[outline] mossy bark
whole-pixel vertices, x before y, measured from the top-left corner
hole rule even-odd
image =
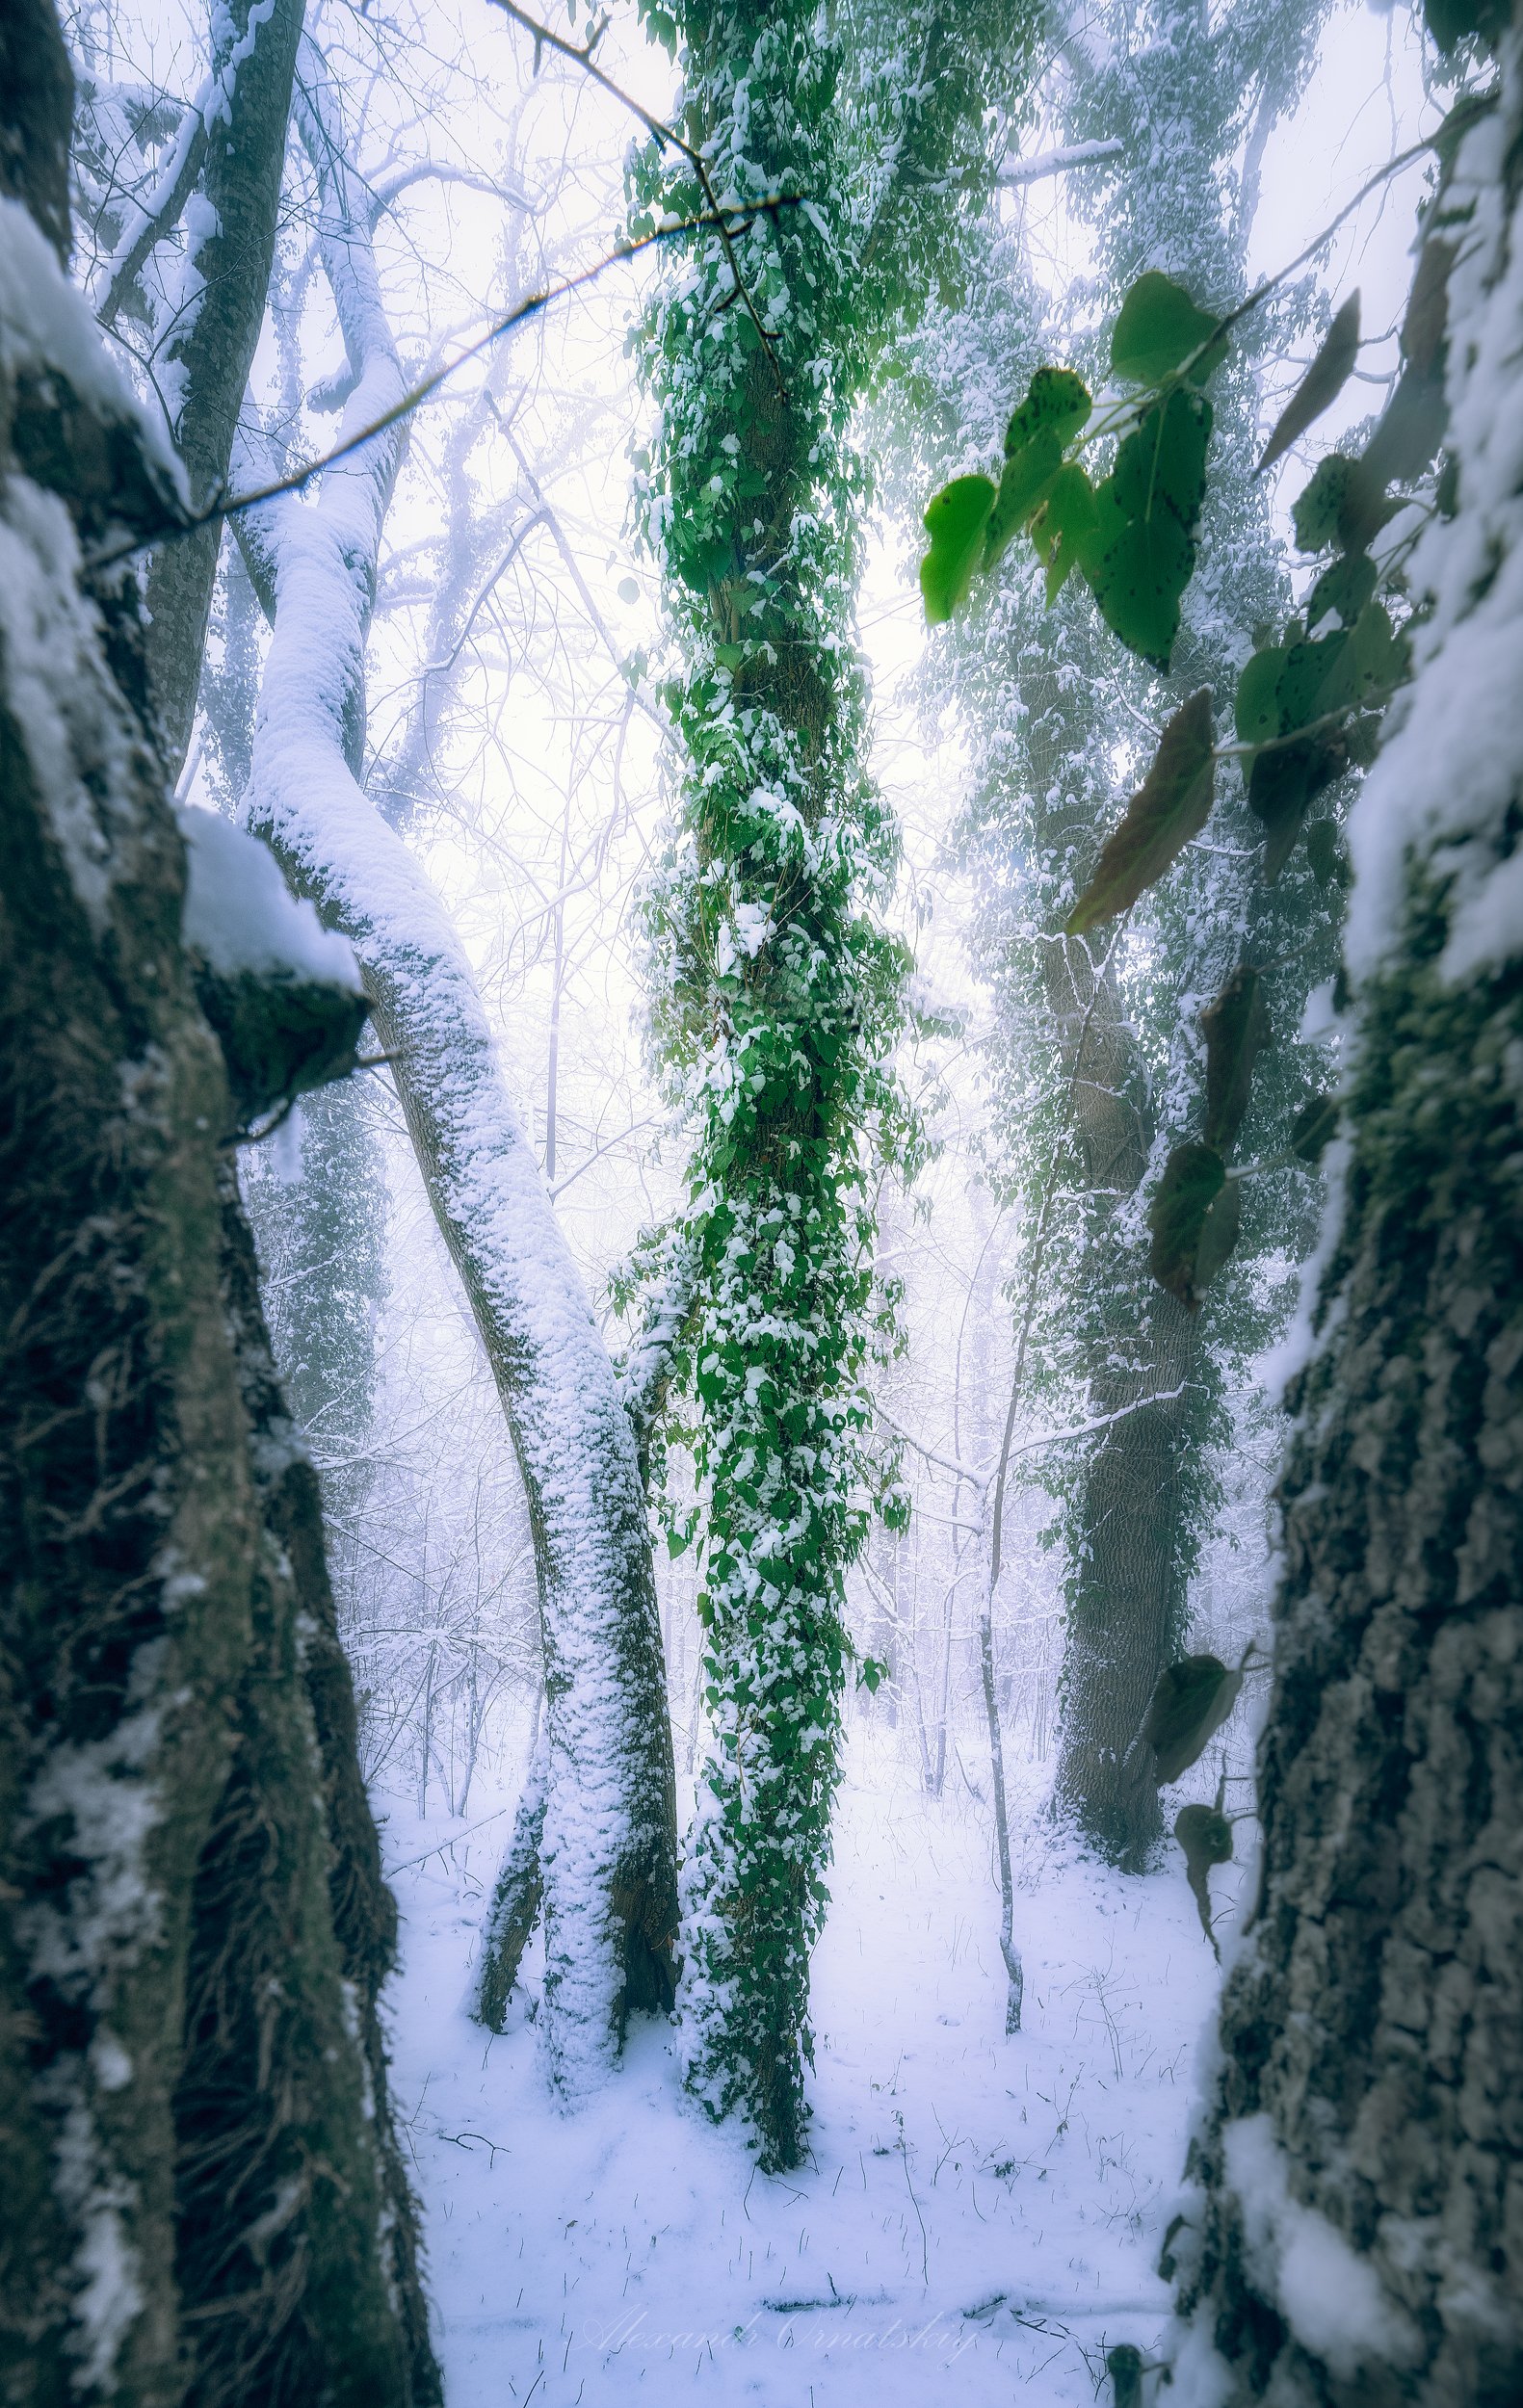
[[[1285,1569],[1278,1612],[1274,1698],[1259,1759],[1265,1850],[1253,1927],[1227,1981],[1211,2113],[1192,2151],[1191,2178],[1206,2193],[1176,2247],[1187,2272],[1182,2304],[1235,2371],[1230,2398],[1332,2408],[1412,2401],[1428,2408],[1505,2408],[1523,2396],[1523,1142],[1515,1064],[1523,1055],[1523,976],[1516,972],[1457,994],[1440,990],[1432,963],[1443,930],[1430,916],[1405,971],[1385,981],[1366,1008],[1342,1231],[1325,1293],[1339,1299],[1335,1332],[1300,1382],[1298,1433],[1284,1481]],[[1233,2129],[1261,2116],[1290,2166],[1293,2200],[1329,2223],[1378,2279],[1392,2346],[1357,2364],[1329,2364],[1274,2266],[1282,2247],[1233,2168]]]
[[[1523,2395],[1523,979],[1516,918],[1523,773],[1512,669],[1523,629],[1523,514],[1516,438],[1518,360],[1523,351],[1523,27],[1501,40],[1500,96],[1443,165],[1420,276],[1447,245],[1448,406],[1458,509],[1434,522],[1409,572],[1428,606],[1414,630],[1415,675],[1352,819],[1350,1066],[1309,1359],[1294,1383],[1273,1693],[1259,1756],[1263,1848],[1257,1898],[1225,1985],[1208,2104],[1191,2149],[1188,2189],[1169,2253],[1182,2289],[1173,2368],[1178,2395],[1224,2408],[1510,2408]]]
[[[255,1301],[223,1139],[237,1113],[180,936],[185,855],[152,739],[141,607],[131,570],[92,578],[81,559],[105,539],[160,532],[175,506],[128,399],[90,358],[90,319],[62,274],[68,71],[55,17],[43,0],[18,0],[7,13],[0,101],[0,182],[17,291],[36,316],[9,330],[0,426],[0,2117],[6,2132],[7,2197],[0,2254],[0,2397],[11,2403],[347,2400],[407,2407],[438,2397],[413,2261],[412,2218],[390,2131],[374,1999],[390,1942],[374,1840],[353,1759],[352,1701],[329,1636],[315,1489],[290,1447]],[[72,381],[48,348],[67,328]]]

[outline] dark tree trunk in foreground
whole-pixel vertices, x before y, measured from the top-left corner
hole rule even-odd
[[[404,2408],[438,2397],[414,2260],[413,2217],[390,2125],[375,1998],[391,1954],[391,1911],[354,1756],[353,1701],[331,1625],[315,1481],[295,1449],[271,1366],[225,1140],[254,1101],[235,1011],[262,1009],[262,1055],[290,1080],[325,1011],[330,1058],[358,1034],[358,997],[337,985],[268,986],[254,971],[222,1003],[180,939],[187,859],[150,736],[141,612],[130,569],[90,577],[80,556],[173,517],[169,474],[65,275],[69,76],[55,18],[43,0],[12,0],[0,28],[0,228],[7,321],[0,419],[0,2107],[7,2175],[0,2254],[0,2396],[10,2403],[118,2402],[140,2408],[309,2401]]]
[[[1523,509],[1517,433],[1523,330],[1519,43],[1505,44],[1503,106],[1466,139],[1439,225],[1465,232],[1449,286],[1451,430],[1458,467],[1458,516],[1425,538],[1412,580],[1437,597],[1401,721],[1353,813],[1350,955],[1358,995],[1340,1204],[1316,1307],[1319,1348],[1293,1394],[1299,1424],[1284,1485],[1286,1542],[1273,1703],[1261,1748],[1262,1879],[1252,1921],[1222,1998],[1220,2062],[1173,2251],[1183,2275],[1176,2395],[1221,2408],[1512,2408],[1523,2395],[1523,1005],[1518,869],[1523,771],[1514,692],[1523,635]]]

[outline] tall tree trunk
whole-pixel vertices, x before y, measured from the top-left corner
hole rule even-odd
[[[327,472],[315,505],[287,498],[243,531],[247,555],[274,622],[246,816],[277,853],[292,883],[353,939],[363,968],[375,1030],[388,1058],[434,1215],[459,1271],[508,1417],[535,1536],[544,1650],[548,1731],[541,1865],[546,1945],[545,2020],[553,2080],[567,2095],[585,2088],[617,2051],[628,2013],[671,2006],[676,1909],[675,1789],[648,1523],[633,1427],[604,1345],[509,1095],[469,966],[443,910],[405,845],[366,800],[354,775],[362,737],[364,642],[398,447],[394,436]],[[325,194],[324,253],[355,379],[344,426],[369,425],[401,394],[401,373],[381,306],[364,216],[319,84],[303,102],[304,132]]]
[[[1263,1854],[1257,1903],[1224,1990],[1209,2105],[1190,2156],[1191,2187],[1172,2253],[1183,2277],[1174,2371],[1181,2397],[1300,2408],[1508,2408],[1523,2395],[1523,1790],[1517,1736],[1523,1727],[1523,967],[1518,960],[1522,761],[1515,670],[1523,639],[1523,486],[1518,455],[1518,362],[1523,353],[1523,37],[1504,39],[1502,106],[1468,135],[1434,216],[1443,240],[1465,228],[1449,287],[1449,398],[1458,478],[1458,516],[1428,534],[1409,573],[1434,606],[1417,640],[1415,685],[1350,823],[1355,871],[1348,955],[1356,996],[1343,1140],[1313,1308],[1314,1352],[1295,1385],[1274,1690],[1259,1757]]]
[[[265,313],[285,157],[296,62],[305,0],[230,0],[212,9],[212,79],[203,109],[204,125],[190,259],[203,289],[186,306],[183,327],[168,348],[167,358],[187,400],[171,426],[195,504],[201,505],[226,484],[233,438]],[[190,740],[223,527],[218,521],[153,552],[147,581],[150,671],[168,762],[176,773]]]
[[[416,2279],[411,2212],[389,2122],[374,1998],[391,1953],[389,1911],[353,1751],[353,1701],[332,1640],[314,1484],[296,1456],[270,1366],[224,1142],[240,1115],[180,938],[186,858],[150,729],[142,613],[130,568],[92,577],[82,560],[104,541],[157,535],[178,515],[171,470],[65,276],[69,69],[45,0],[13,0],[0,28],[0,237],[7,336],[0,380],[0,2116],[6,2132],[7,2195],[0,2261],[0,2392],[28,2408],[84,2398],[140,2408],[292,2396],[408,2406],[439,2397]],[[354,994],[327,988],[335,1045],[358,1033]],[[278,1045],[284,1003],[271,991],[264,1039]]]
[[[1055,1803],[1110,1862],[1130,1872],[1144,1870],[1164,1827],[1151,1764],[1134,1744],[1160,1672],[1178,1654],[1185,1619],[1182,1477],[1187,1452],[1201,1445],[1198,1410],[1189,1392],[1196,1325],[1181,1304],[1156,1287],[1139,1294],[1136,1276],[1125,1279],[1091,1349],[1086,1412],[1102,1426],[1090,1445],[1073,1523]],[[1149,1172],[1152,1131],[1145,1074],[1113,977],[1078,939],[1053,939],[1043,959],[1063,1059],[1072,1080],[1068,1131],[1095,1217],[1086,1264],[1125,1270],[1126,1242],[1115,1225]]]

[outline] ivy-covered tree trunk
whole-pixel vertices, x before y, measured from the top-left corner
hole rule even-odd
[[[1174,2380],[1179,2398],[1227,2408],[1270,2398],[1290,2408],[1508,2408],[1523,2395],[1523,1785],[1517,1738],[1523,1727],[1523,753],[1515,704],[1523,629],[1523,471],[1518,397],[1523,340],[1523,43],[1515,30],[1504,41],[1502,105],[1468,134],[1431,231],[1457,254],[1449,282],[1449,399],[1459,508],[1423,538],[1409,574],[1434,609],[1416,640],[1416,679],[1353,814],[1349,968],[1355,988],[1343,1118],[1305,1367],[1295,1382],[1273,1696],[1259,1753],[1263,1855],[1257,1898],[1222,1999],[1209,2105],[1193,2148],[1174,2256],[1182,2280]]]
[[[13,2403],[117,2402],[135,2408],[296,2397],[407,2406],[439,2397],[416,2271],[411,2210],[390,2125],[375,1996],[390,1959],[391,1915],[354,1756],[353,1703],[333,1638],[316,1494],[273,1382],[226,1142],[250,1107],[275,1101],[317,1032],[332,1060],[352,1046],[362,1014],[353,974],[275,984],[224,926],[182,943],[187,856],[151,731],[142,614],[131,566],[92,572],[92,553],[159,534],[181,514],[171,463],[115,373],[66,274],[70,75],[55,17],[44,0],[13,0],[0,28],[0,2095],[7,2187],[0,2256],[0,2393]]]
[[[865,1532],[862,1368],[872,1288],[871,1150],[892,1148],[897,1101],[887,1075],[905,963],[873,920],[893,867],[897,835],[863,772],[866,695],[853,632],[864,474],[848,425],[880,348],[938,275],[957,275],[962,211],[987,191],[984,109],[1014,71],[1031,13],[1008,0],[864,13],[850,31],[796,0],[694,0],[676,12],[685,40],[679,126],[709,176],[645,170],[645,197],[685,211],[802,194],[810,203],[704,242],[656,305],[646,334],[646,365],[663,406],[646,493],[679,655],[673,708],[689,759],[676,834],[654,910],[658,1031],[696,1130],[682,1243],[693,1270],[678,1387],[691,1396],[706,1563],[701,1594],[714,1734],[686,1863],[684,2005],[691,2088],[716,2115],[745,2108],[768,2167],[796,2163],[803,2145],[809,1953],[822,1923],[848,1645],[841,1610],[844,1572]]]

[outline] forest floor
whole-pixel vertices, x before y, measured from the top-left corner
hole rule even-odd
[[[1218,1979],[1177,1856],[1144,1880],[1103,1873],[1039,1824],[1043,1768],[1028,1767],[1016,1922],[1027,1968],[1025,2029],[1007,2040],[987,1811],[966,1793],[925,1798],[885,1736],[853,1743],[839,1817],[831,1912],[814,1965],[817,2046],[811,2162],[785,2178],[761,2175],[735,2132],[707,2125],[683,2098],[670,2028],[644,2025],[604,2094],[572,2117],[547,2104],[533,2027],[534,1974],[501,2038],[487,2037],[465,2014],[476,1934],[508,1821],[451,1842],[452,1820],[379,1798],[403,1920],[401,1971],[389,1993],[397,2095],[424,2208],[428,2269],[451,2408],[615,2408],[626,2402],[753,2402],[789,2408],[892,2408],[935,2394],[967,2408],[1027,2396],[1044,2408],[1095,2401],[1106,2348],[1124,2339],[1148,2350],[1168,2311],[1154,2263],[1183,2159],[1196,2049]],[[499,1801],[477,1790],[466,1825]]]

